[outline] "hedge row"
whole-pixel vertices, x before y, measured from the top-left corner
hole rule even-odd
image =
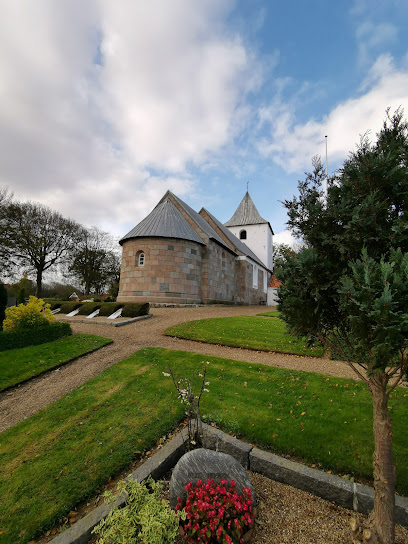
[[[64,337],[72,335],[72,331],[71,326],[67,323],[57,322],[40,328],[26,329],[21,329],[17,331],[7,332],[4,331],[0,332],[0,351],[2,351],[36,345],[49,342]]]
[[[120,308],[123,308],[122,313],[122,317],[135,317],[149,314],[150,307],[149,303],[123,303],[111,302],[107,303],[95,302],[87,302],[83,303],[77,302],[65,302],[63,303],[55,303],[51,305],[51,310],[59,308],[62,314],[67,314],[79,308],[79,315],[89,315],[97,309],[100,309],[99,316],[109,316]]]

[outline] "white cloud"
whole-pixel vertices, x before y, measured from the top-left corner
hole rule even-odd
[[[390,56],[386,55],[377,59],[363,83],[364,92],[339,104],[321,120],[311,119],[304,123],[296,123],[296,112],[291,103],[278,102],[260,112],[260,118],[270,123],[270,136],[262,138],[258,145],[260,152],[271,159],[289,173],[302,172],[311,168],[311,158],[315,155],[325,156],[325,135],[328,135],[329,170],[344,160],[363,134],[370,130],[373,135],[380,129],[385,116],[385,111],[389,106],[392,111],[408,103],[408,70],[396,68]]]
[[[207,0],[202,2],[155,0],[148,2],[93,0],[84,3],[78,0],[61,1],[45,0],[0,1],[0,160],[0,184],[8,185],[18,195],[43,202],[86,224],[94,224],[121,234],[142,219],[168,188],[180,195],[193,194],[198,189],[195,181],[188,173],[188,164],[198,164],[230,142],[248,112],[245,105],[245,95],[259,84],[259,77],[252,57],[238,35],[228,31],[226,20],[233,3],[228,0]]]
[[[283,244],[293,248],[297,247],[299,244],[299,240],[294,237],[289,230],[285,230],[275,234],[273,238],[273,244],[276,245],[281,245]]]
[[[360,64],[364,65],[371,61],[373,54],[377,54],[382,48],[396,41],[398,36],[398,29],[393,25],[389,23],[385,23],[375,24],[369,21],[365,21],[357,27],[356,35],[358,46],[358,55]]]

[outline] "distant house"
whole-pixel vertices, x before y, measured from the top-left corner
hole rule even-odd
[[[146,301],[158,303],[202,304],[221,303],[258,304],[267,302],[267,292],[272,270],[272,229],[269,223],[260,216],[248,192],[245,195],[233,216],[227,223],[223,224],[204,208],[198,213],[168,190],[150,214],[119,241],[123,249],[118,301]]]
[[[278,291],[282,284],[277,278],[275,275],[272,275],[268,286],[267,297],[267,305],[270,306],[276,306],[278,303]]]

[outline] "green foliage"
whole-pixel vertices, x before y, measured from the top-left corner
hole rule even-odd
[[[48,299],[46,302],[51,305],[50,306],[51,311],[55,310],[62,307],[62,301],[54,301],[50,302]]]
[[[339,351],[347,354],[349,359],[356,360],[367,368],[369,375],[379,370],[384,371],[391,365],[396,366],[401,365],[404,374],[406,365],[404,354],[408,346],[408,254],[402,254],[401,250],[391,250],[389,259],[382,259],[379,263],[367,255],[367,250],[363,251],[362,259],[351,264],[352,275],[343,277],[340,292],[340,304],[347,313],[347,330],[350,336],[354,341],[351,347],[344,336],[334,333],[334,342]]]
[[[122,313],[122,317],[136,317],[146,315],[148,315],[150,307],[149,303],[126,303],[123,308]]]
[[[398,111],[392,116],[388,115],[374,145],[364,137],[355,152],[351,154],[337,174],[329,182],[328,193],[326,202],[321,188],[326,174],[320,160],[314,159],[314,170],[303,182],[299,182],[299,196],[284,202],[289,218],[288,224],[294,234],[302,238],[307,247],[295,256],[286,256],[275,272],[283,284],[279,291],[279,308],[285,321],[294,333],[313,338],[327,338],[331,331],[348,330],[348,310],[346,305],[340,302],[340,288],[343,276],[350,276],[349,262],[360,260],[363,247],[371,258],[380,263],[382,256],[387,260],[393,249],[400,248],[403,254],[408,252],[408,198],[407,181],[408,159],[408,125],[403,119],[402,112]]]
[[[0,332],[2,329],[2,327],[5,316],[5,311],[7,306],[8,294],[6,289],[3,283],[0,282]]]
[[[42,299],[38,299],[31,295],[28,302],[26,305],[20,304],[6,309],[6,316],[3,325],[3,330],[8,332],[17,331],[24,329],[30,329],[43,327],[51,324],[55,319],[50,310],[50,305],[45,303]]]
[[[70,325],[66,323],[58,323],[44,329],[47,333],[54,328],[61,333],[65,333],[65,337],[50,341],[46,341],[38,345],[32,345],[25,347],[1,351],[1,332],[0,335],[0,390],[17,385],[19,383],[41,374],[55,367],[59,366],[84,354],[89,353],[107,344],[111,343],[111,339],[90,335],[81,335],[79,334],[71,335]],[[7,335],[16,335],[16,333],[4,333]]]
[[[99,314],[101,316],[109,316],[119,309],[124,306],[124,303],[107,302],[103,302],[101,306]]]
[[[28,329],[24,329],[9,332],[5,331],[0,332],[0,351],[9,350],[46,343],[72,334],[72,330],[69,324],[67,323],[56,322],[43,327]]]
[[[79,306],[79,315],[89,315],[101,307],[101,303],[97,303],[91,302],[93,303],[84,303]]]
[[[73,311],[81,306],[81,303],[79,302],[63,302],[60,307],[61,309],[61,313],[66,314],[67,314]]]
[[[163,482],[155,482],[150,476],[145,482],[139,483],[135,480],[121,481],[118,485],[119,492],[126,492],[128,496],[126,506],[112,509],[107,516],[91,531],[101,535],[97,542],[99,544],[120,544],[124,543],[135,544],[160,544],[173,543],[178,532],[179,520],[179,515],[171,509],[167,501],[160,498],[163,487]],[[113,502],[112,494],[107,492],[105,496]]]
[[[18,293],[17,300],[17,304],[24,304],[26,300],[26,293],[24,288],[21,288]]]

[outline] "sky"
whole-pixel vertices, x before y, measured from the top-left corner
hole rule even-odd
[[[269,221],[275,233],[274,243],[292,243],[283,201],[297,195],[297,184],[312,168],[312,156],[320,155],[325,163],[327,137],[329,175],[339,168],[367,130],[373,140],[381,127],[387,108],[404,107],[408,117],[408,2],[404,0],[307,0],[115,0],[0,0],[0,186],[6,186],[18,199],[38,201],[87,226],[96,226],[120,239],[151,211],[168,189],[198,211],[204,206],[223,223],[230,219],[248,189],[261,216]]]

